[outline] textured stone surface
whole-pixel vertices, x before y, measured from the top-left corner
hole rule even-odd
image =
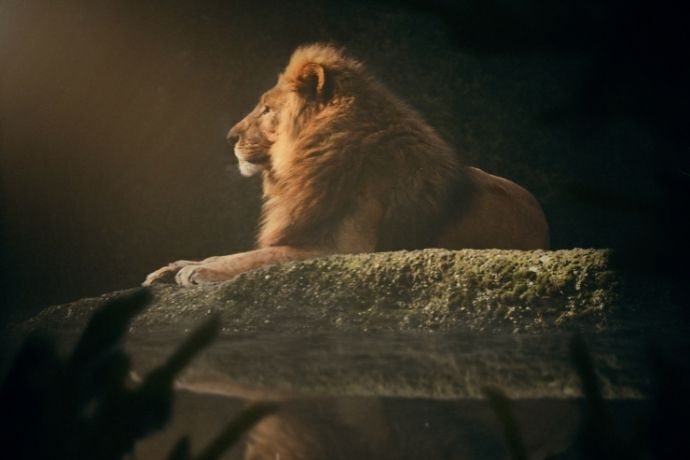
[[[576,249],[564,251],[486,251],[468,250],[458,251],[432,250],[337,256],[272,266],[245,273],[231,282],[181,289],[174,285],[154,286],[155,302],[135,323],[135,327],[160,328],[176,328],[211,312],[220,312],[227,329],[245,332],[278,328],[281,332],[340,331],[426,331],[449,330],[536,331],[580,324],[600,325],[616,310],[617,280],[609,264],[610,253],[606,251]],[[42,322],[59,321],[62,327],[82,323],[92,308],[118,293],[51,308],[40,316]]]
[[[574,332],[583,333],[593,353],[607,397],[637,397],[643,395],[650,384],[645,357],[646,343],[661,331],[668,337],[683,337],[683,331],[672,332],[669,302],[654,285],[655,315],[641,305],[641,297],[622,288],[622,280],[612,268],[610,251],[577,249],[564,251],[432,250],[331,257],[267,267],[243,274],[233,281],[184,289],[173,285],[153,286],[154,302],[133,322],[128,341],[137,368],[143,372],[162,361],[189,329],[212,313],[221,315],[224,334],[189,370],[185,381],[231,393],[235,384],[248,388],[321,394],[449,398],[454,397],[480,397],[482,388],[489,385],[502,387],[513,398],[573,397],[579,394],[579,385],[568,359],[568,343]],[[119,292],[49,308],[27,323],[28,328],[47,330],[69,343],[99,305],[123,293]]]

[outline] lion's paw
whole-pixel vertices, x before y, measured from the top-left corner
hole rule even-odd
[[[205,283],[217,281],[217,277],[213,270],[207,268],[202,265],[188,265],[179,270],[175,276],[175,280],[178,285],[186,287]]]
[[[199,267],[197,266],[188,266],[182,268],[176,273],[175,278],[176,283],[181,286],[189,286],[193,285],[198,284],[196,272]]]
[[[148,286],[159,283],[170,283],[174,282],[174,276],[181,268],[195,265],[200,263],[196,261],[180,260],[171,263],[147,275],[141,286]]]

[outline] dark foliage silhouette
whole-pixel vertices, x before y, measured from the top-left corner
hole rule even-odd
[[[198,353],[209,345],[220,333],[220,320],[214,316],[195,329],[165,363],[153,371],[136,386],[130,377],[130,359],[120,345],[132,319],[145,308],[150,299],[149,291],[141,290],[130,295],[113,300],[94,314],[69,357],[60,357],[51,338],[37,334],[30,335],[22,345],[0,389],[0,441],[5,452],[10,452],[13,459],[119,459],[133,450],[136,441],[162,428],[170,419],[173,400],[173,382],[175,377]],[[222,432],[196,459],[215,460],[245,432],[273,408],[267,405],[256,405],[249,408],[227,426]],[[191,460],[189,439],[184,438],[175,447],[169,458]]]

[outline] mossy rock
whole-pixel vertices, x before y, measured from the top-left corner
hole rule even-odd
[[[652,315],[629,290],[639,291],[644,288],[627,282],[613,267],[611,251],[584,249],[552,251],[456,250],[430,250],[337,256],[265,267],[244,274],[231,281],[188,288],[166,285],[153,286],[154,302],[132,323],[128,345],[134,354],[136,366],[143,372],[162,361],[188,330],[210,314],[221,315],[224,336],[187,373],[188,381],[229,380],[250,387],[315,394],[435,397],[479,397],[484,386],[501,386],[513,397],[570,397],[578,394],[579,383],[568,359],[568,341],[576,330],[588,337],[607,397],[635,397],[645,394],[649,381],[644,361],[645,337],[665,329],[660,324],[674,322],[667,314]],[[94,309],[123,292],[49,308],[25,324],[24,328],[46,330],[65,337],[77,335]],[[669,308],[657,285],[651,286],[659,311]]]
[[[431,250],[409,251],[329,257],[270,266],[248,272],[229,282],[186,288],[169,285],[153,286],[155,301],[135,322],[134,327],[161,328],[185,328],[212,312],[220,312],[226,329],[241,332],[274,329],[298,332],[321,331],[435,331],[444,330],[539,331],[545,329],[566,328],[584,323],[600,327],[618,307],[618,280],[610,265],[610,252],[603,250],[522,251],[482,250]],[[118,293],[50,308],[34,321],[50,323],[54,318],[62,327],[82,324],[92,309]]]

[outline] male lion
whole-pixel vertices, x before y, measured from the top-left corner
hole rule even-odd
[[[177,284],[188,285],[232,279],[240,273],[267,264],[334,254],[437,247],[450,249],[480,248],[545,249],[549,246],[548,226],[539,204],[529,192],[511,181],[462,164],[453,150],[419,115],[368,74],[363,65],[333,46],[314,44],[296,49],[274,88],[262,95],[256,108],[229,131],[228,138],[239,161],[239,170],[244,177],[262,173],[264,201],[257,250],[232,255],[212,257],[201,261],[176,261],[148,275],[144,283],[148,285],[168,274],[176,273]]]

